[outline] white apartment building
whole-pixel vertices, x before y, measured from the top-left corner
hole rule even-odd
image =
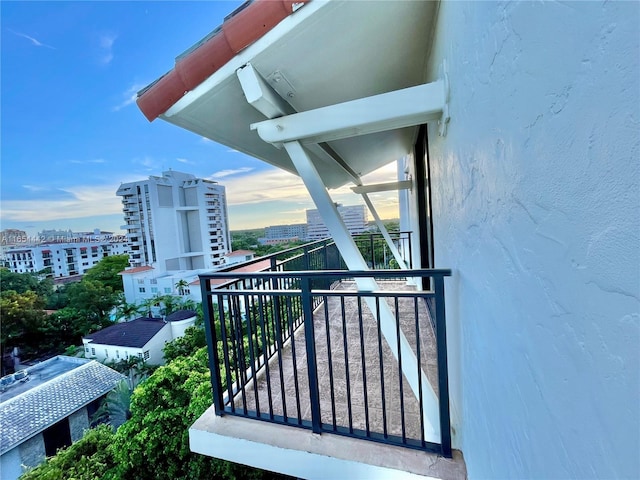
[[[126,231],[130,245],[129,254],[131,267],[153,266],[162,271],[212,269],[224,263],[224,256],[230,249],[231,242],[229,232],[225,188],[213,181],[198,178],[190,174],[170,170],[163,172],[162,176],[151,176],[146,180],[122,184],[116,194],[122,197],[125,224],[121,228]]]
[[[366,231],[368,224],[368,216],[367,211],[364,205],[358,205],[344,206],[341,204],[336,204],[338,211],[351,235],[361,234]],[[307,239],[311,241],[323,239],[331,236],[328,229],[324,223],[320,214],[317,209],[306,210],[306,215]]]
[[[47,268],[51,268],[49,276],[57,278],[83,274],[105,257],[109,256],[126,254],[128,250],[128,244],[124,241],[110,241],[106,238],[94,240],[94,237],[76,237],[74,241],[59,243],[48,243],[32,246],[16,246],[7,248],[3,253],[3,264],[11,271],[15,273],[33,273],[41,271]]]

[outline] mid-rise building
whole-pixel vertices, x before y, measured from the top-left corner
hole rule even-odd
[[[366,231],[368,224],[368,218],[367,211],[364,205],[358,205],[344,206],[341,204],[336,204],[338,211],[351,235],[361,234]],[[329,231],[325,225],[320,214],[317,209],[306,210],[306,216],[307,238],[312,241],[326,238],[330,236]]]
[[[116,194],[122,197],[125,224],[121,228],[126,231],[130,244],[129,253],[131,267],[153,266],[162,271],[211,269],[223,264],[225,255],[230,249],[231,242],[228,226],[228,218],[225,188],[216,182],[196,177],[190,174],[169,170],[158,176],[151,176],[146,180],[122,184]]]
[[[105,237],[95,241],[91,237],[83,238],[78,237],[72,241],[57,243],[47,243],[31,246],[17,246],[6,248],[3,252],[3,265],[14,273],[34,273],[49,269],[47,275],[55,278],[81,275],[105,257],[109,256],[126,254],[128,250],[128,244],[121,238],[112,238],[120,241],[111,241]]]
[[[277,225],[266,227],[265,229],[265,233],[264,237],[257,239],[261,245],[273,245],[301,240],[306,240],[307,236],[307,224],[301,224]]]

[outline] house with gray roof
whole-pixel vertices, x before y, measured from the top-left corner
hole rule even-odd
[[[116,361],[125,360],[131,357],[139,357],[149,364],[158,365],[164,364],[163,348],[166,343],[184,335],[185,329],[195,324],[196,312],[192,310],[180,310],[167,316],[164,320],[160,318],[141,317],[129,322],[118,323],[83,337],[83,345],[86,357],[96,359],[100,361]]]
[[[98,408],[102,399],[125,377],[119,373],[95,361],[64,356],[58,356],[0,379],[0,471],[3,480],[17,479],[23,472],[25,467],[35,467],[47,457],[55,454],[58,449],[68,446],[81,438],[90,425],[90,418]]]

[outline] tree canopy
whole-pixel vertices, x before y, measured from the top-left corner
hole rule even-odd
[[[118,273],[124,270],[129,265],[128,260],[128,255],[115,255],[111,256],[105,257],[87,271],[84,275],[83,280],[98,281],[104,285],[111,287],[112,291],[117,292],[123,292],[123,287],[122,278]]]

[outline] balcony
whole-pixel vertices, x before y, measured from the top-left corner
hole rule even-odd
[[[357,462],[363,475],[409,473],[440,478],[466,478],[462,455],[451,450],[444,300],[444,280],[449,270],[389,270],[395,264],[380,235],[361,235],[355,240],[370,267],[385,269],[360,272],[347,271],[335,245],[328,239],[245,263],[245,265],[270,259],[270,269],[255,273],[222,272],[200,276],[205,309],[213,392],[213,408],[203,415],[190,430],[192,451],[247,463],[246,457],[235,459],[231,445],[224,451],[231,438],[253,442],[253,447],[275,448],[310,456],[304,462],[332,457],[343,470],[342,462]],[[251,465],[307,478],[310,471],[275,461],[270,452]],[[393,234],[395,246],[409,259],[409,234]],[[365,292],[357,285],[375,279],[379,288]],[[414,286],[428,278],[433,289],[422,292]]]

